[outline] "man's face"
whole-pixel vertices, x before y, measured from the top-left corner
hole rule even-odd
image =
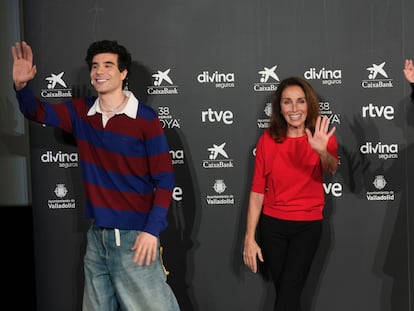
[[[96,90],[99,94],[103,94],[110,93],[116,90],[122,89],[122,84],[127,74],[127,70],[120,72],[118,68],[118,55],[111,53],[102,53],[94,56],[92,60],[92,64],[90,72],[90,76],[92,83]]]

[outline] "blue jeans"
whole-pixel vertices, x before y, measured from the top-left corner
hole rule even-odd
[[[134,243],[139,230],[120,230],[120,243],[116,244],[115,229],[102,229],[93,224],[87,233],[87,247],[84,259],[84,273],[85,279],[84,286],[83,311],[180,311],[175,295],[166,281],[166,276],[161,257],[158,251],[158,259],[149,266],[140,266],[133,262],[134,251],[130,249]]]

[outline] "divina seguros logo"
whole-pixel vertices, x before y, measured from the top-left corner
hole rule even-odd
[[[65,168],[78,167],[78,154],[77,152],[67,153],[60,151],[56,152],[49,150],[40,155],[40,161],[44,163],[57,163],[60,168]]]
[[[376,156],[377,154],[379,159],[385,159],[383,160],[392,159],[397,159],[399,151],[398,150],[398,144],[385,144],[381,142],[374,143],[370,141],[368,141],[364,143],[364,144],[360,146],[360,150],[361,154],[368,155],[375,154]]]
[[[217,71],[213,71],[215,72],[211,73],[208,71],[203,71],[203,72],[197,75],[197,81],[200,83],[205,84],[207,83],[214,84],[216,88],[220,88],[222,89],[227,88],[231,88],[235,87],[235,74],[233,73],[220,73]]]
[[[179,165],[184,164],[184,150],[182,149],[178,149],[176,150],[169,150],[170,155],[172,162],[173,165]]]
[[[305,71],[304,76],[305,79],[310,80],[320,80],[323,86],[324,85],[329,85],[327,86],[343,84],[342,83],[342,70],[338,69],[325,69],[327,68],[316,69],[315,67],[311,67],[309,70]]]

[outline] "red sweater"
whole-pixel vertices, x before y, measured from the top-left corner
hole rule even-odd
[[[256,147],[256,156],[253,180],[251,190],[254,192],[265,194],[263,205],[263,213],[269,216],[286,220],[319,220],[323,218],[322,211],[325,203],[322,178],[323,176],[323,170],[319,155],[311,148],[306,135],[297,138],[287,137],[283,143],[279,144],[274,141],[267,130],[259,138]],[[328,143],[328,151],[337,158],[337,141],[335,136],[332,136]]]

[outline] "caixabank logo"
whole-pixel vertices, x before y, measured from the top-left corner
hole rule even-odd
[[[254,83],[253,86],[253,90],[256,92],[272,92],[276,90],[279,84],[280,80],[276,72],[277,65],[275,65],[271,67],[265,67],[262,69],[258,71],[259,77],[259,82]]]
[[[44,98],[65,98],[72,97],[72,89],[67,87],[67,85],[63,78],[64,73],[63,71],[57,74],[51,73],[50,76],[46,77],[47,84],[46,88],[42,89],[41,88],[40,96]]]
[[[373,63],[365,69],[368,71],[368,79],[361,80],[361,84],[362,88],[366,89],[370,89],[375,88],[373,89],[382,88],[392,88],[393,86],[393,80],[389,78],[385,68],[386,61],[383,62],[379,64],[377,64]]]
[[[217,169],[233,168],[234,166],[233,159],[231,159],[225,149],[226,143],[227,142],[224,142],[220,144],[214,144],[210,147],[206,149],[209,153],[208,159],[203,160],[202,163],[202,167],[205,169],[212,169],[219,168]]]
[[[147,87],[147,93],[151,95],[176,95],[179,93],[178,90],[178,86],[174,84],[174,83],[171,77],[170,78],[170,73],[171,69],[169,68],[163,71],[161,70],[157,70],[157,72],[152,74],[153,80],[153,85]]]

